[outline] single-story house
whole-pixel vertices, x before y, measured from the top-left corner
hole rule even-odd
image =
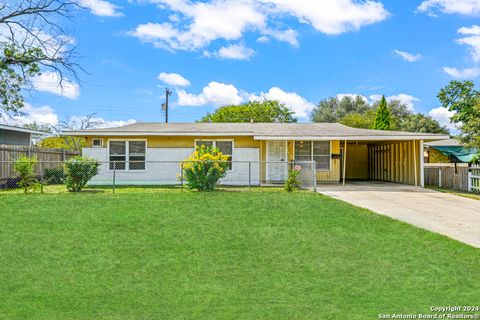
[[[46,132],[19,127],[2,124],[0,124],[0,145],[13,145],[30,146],[32,143],[32,136],[39,136],[47,134]]]
[[[86,139],[86,145],[82,155],[95,158],[103,163],[100,173],[93,182],[101,183],[111,181],[114,171],[118,182],[137,184],[159,184],[176,183],[180,174],[180,162],[190,156],[195,150],[195,146],[203,144],[216,146],[225,154],[231,156],[232,167],[222,182],[226,184],[244,184],[246,180],[258,185],[282,181],[286,178],[288,166],[281,163],[316,161],[316,182],[338,182],[353,179],[388,181],[414,185],[423,185],[423,142],[447,139],[446,135],[373,130],[352,128],[336,123],[139,123],[118,127],[65,132],[66,135],[82,137]],[[118,163],[114,169],[113,161]]]
[[[467,163],[471,162],[474,156],[478,153],[478,149],[474,148],[466,148],[456,139],[448,139],[442,140],[428,142],[424,144],[425,150],[425,163]]]

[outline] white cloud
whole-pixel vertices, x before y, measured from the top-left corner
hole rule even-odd
[[[480,68],[478,67],[467,68],[463,69],[463,70],[451,67],[444,67],[443,70],[445,73],[455,78],[466,79],[471,79],[480,76]]]
[[[290,29],[283,29],[276,26],[282,25],[282,19],[293,18],[302,23],[308,24],[318,31],[330,35],[336,35],[349,31],[358,30],[367,25],[379,22],[387,18],[389,14],[385,9],[380,1],[330,0],[315,1],[307,0],[240,0],[236,1],[218,0],[210,0],[199,2],[192,2],[184,0],[148,0],[163,10],[169,10],[174,12],[173,17],[169,22],[157,23],[147,23],[138,25],[130,34],[157,47],[172,50],[196,50],[207,47],[215,40],[237,41],[243,38],[246,32],[255,32],[260,34],[261,41],[265,41],[267,36],[290,44],[298,47],[297,31]]]
[[[368,98],[362,95],[354,94],[347,94],[343,93],[341,94],[337,94],[336,96],[338,100],[341,100],[346,97],[353,99],[357,99],[355,98],[359,97],[365,101],[368,102]]]
[[[32,78],[32,82],[34,89],[39,91],[52,93],[61,96],[63,96],[69,99],[77,99],[80,93],[79,85],[65,78],[61,83],[61,78],[56,72],[49,72],[44,72],[40,75]]]
[[[419,5],[417,9],[422,12],[426,12],[434,17],[435,11],[439,11],[443,13],[450,14],[458,14],[472,16],[476,16],[480,14],[480,1],[476,0],[425,0]]]
[[[191,82],[179,74],[175,73],[160,73],[157,79],[162,81],[167,84],[174,86],[179,87],[189,86]]]
[[[420,101],[420,99],[410,95],[404,93],[400,93],[400,94],[386,97],[386,98],[388,101],[397,100],[406,105],[407,106],[409,111],[415,111],[415,108],[414,103]]]
[[[262,43],[266,43],[270,41],[270,38],[267,36],[261,36],[257,38],[257,42]]]
[[[219,49],[218,52],[214,52],[204,51],[203,55],[207,57],[215,57],[221,59],[245,60],[249,60],[255,53],[253,49],[246,47],[241,44],[236,44],[234,45],[224,46]]]
[[[184,90],[181,89],[177,90],[177,97],[178,95],[177,105],[184,106],[203,106],[207,105],[218,106],[233,104],[240,104],[244,100],[236,87],[230,84],[227,84],[215,82],[210,82],[208,86],[204,87],[200,94],[194,94],[188,93]]]
[[[315,106],[314,104],[308,101],[304,98],[294,92],[287,92],[277,87],[272,87],[268,92],[264,93],[263,92],[258,95],[250,95],[250,101],[261,100],[277,100],[293,110],[296,116],[301,117],[308,117],[308,116]]]
[[[315,105],[294,92],[287,92],[277,87],[270,88],[268,92],[261,92],[260,94],[250,93],[237,89],[234,85],[215,82],[210,82],[208,86],[204,87],[201,93],[197,94],[188,93],[182,89],[177,90],[178,99],[176,104],[180,106],[213,106],[236,105],[250,101],[277,100],[293,110],[298,117],[307,117]]]
[[[301,0],[292,1],[290,0],[261,0],[263,3],[273,7],[273,11],[283,15],[289,15],[295,17],[301,22],[310,24],[318,31],[326,34],[335,35],[354,30],[358,30],[362,27],[371,24],[379,22],[387,18],[389,14],[384,8],[382,3],[377,1],[362,1],[362,2],[350,0],[325,0],[321,1]]]
[[[410,62],[415,62],[421,59],[423,55],[419,54],[412,54],[408,52],[396,49],[395,51],[394,49],[394,53],[400,57],[404,60]]]
[[[446,126],[449,129],[453,131],[457,130],[456,126],[450,122],[450,117],[454,115],[456,113],[443,107],[439,107],[433,109],[429,111],[428,115],[439,122],[442,126]]]
[[[58,116],[53,109],[53,108],[47,105],[38,107],[35,107],[26,102],[22,111],[25,115],[21,115],[9,117],[4,113],[0,111],[0,119],[2,119],[4,123],[11,125],[22,126],[26,124],[36,123],[40,125],[57,125],[59,121]]]
[[[91,13],[98,16],[114,17],[123,16],[123,13],[122,13],[118,11],[119,7],[110,2],[103,0],[80,0],[81,4],[89,9],[90,9]]]
[[[471,27],[463,27],[458,30],[458,33],[467,36],[456,40],[458,44],[468,45],[473,61],[476,62],[480,62],[480,26],[476,25],[472,25]]]
[[[123,120],[105,120],[104,118],[100,117],[92,117],[91,119],[90,117],[91,128],[106,128],[122,126],[130,124],[136,123],[137,121],[133,119]],[[69,122],[73,124],[72,126],[75,127],[79,127],[82,122],[87,117],[83,116],[74,116],[70,118],[69,117]],[[79,125],[74,125],[77,124]]]

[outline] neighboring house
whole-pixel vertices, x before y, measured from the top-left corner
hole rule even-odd
[[[2,124],[0,124],[0,145],[15,145],[30,146],[32,143],[32,137],[46,134],[46,132],[40,131],[19,127]]]
[[[448,139],[442,140],[429,142],[424,144],[425,150],[425,163],[467,163],[471,162],[473,157],[477,154],[478,150],[474,148],[467,148],[463,147],[461,143],[456,139]]]
[[[347,179],[367,179],[417,185],[423,185],[423,142],[446,139],[446,135],[373,130],[352,128],[336,123],[315,123],[311,124],[289,123],[137,123],[121,127],[64,132],[67,135],[86,138],[86,146],[83,150],[83,155],[95,158],[103,162],[99,176],[93,181],[99,183],[111,181],[113,174],[113,163],[107,164],[108,160],[118,162],[115,172],[117,181],[134,184],[158,184],[177,183],[180,172],[180,162],[190,156],[197,145],[203,144],[216,146],[225,154],[231,156],[232,168],[222,182],[226,184],[243,184],[247,175],[254,184],[266,184],[283,181],[288,174],[286,162],[316,161],[316,182],[338,182]]]

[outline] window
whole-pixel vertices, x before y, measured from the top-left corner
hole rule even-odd
[[[102,147],[103,145],[103,139],[92,139],[92,146],[95,147]]]
[[[127,170],[127,162],[128,164],[128,170],[145,170],[146,141],[109,141],[109,153],[110,169],[123,170]]]
[[[196,140],[196,147],[204,145],[208,147],[213,147],[218,148],[223,155],[228,156],[229,166],[230,171],[232,168],[233,146],[233,141],[219,140]]]
[[[331,157],[330,150],[330,141],[295,141],[295,161],[315,161],[317,171],[330,171],[330,161]]]

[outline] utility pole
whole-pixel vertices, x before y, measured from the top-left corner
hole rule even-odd
[[[166,100],[164,104],[162,104],[162,111],[165,111],[165,123],[168,123],[168,116],[169,100],[169,96],[172,95],[172,91],[170,89],[166,88],[165,91],[166,96]]]

